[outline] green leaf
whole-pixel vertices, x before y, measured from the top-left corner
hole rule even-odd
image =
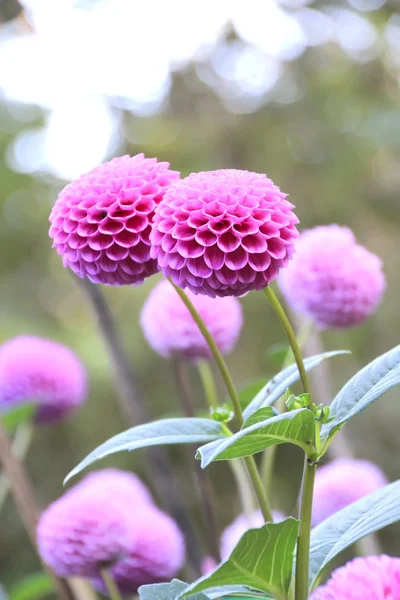
[[[43,598],[53,593],[54,591],[54,586],[53,582],[47,574],[42,572],[38,572],[27,577],[13,587],[10,594],[10,600],[34,600]]]
[[[1,415],[1,421],[3,426],[8,433],[12,433],[22,424],[32,421],[35,415],[38,406],[34,403],[25,403],[17,406]]]
[[[310,560],[310,585],[314,587],[322,571],[334,557],[360,539],[399,520],[400,520],[400,480],[366,496],[334,514],[312,530],[311,537]]]
[[[211,419],[189,418],[181,418],[179,419],[165,419],[137,426],[114,436],[93,451],[69,473],[64,482],[65,483],[74,476],[91,464],[109,455],[124,451],[129,451],[150,446],[174,444],[188,444],[211,441],[226,436],[222,424]]]
[[[170,583],[153,584],[140,586],[138,590],[140,600],[177,600],[184,592],[188,588],[188,584],[174,578]],[[191,600],[209,600],[209,597],[202,593],[191,596]]]
[[[255,591],[263,592],[280,600],[287,597],[287,593],[290,585],[294,551],[297,539],[299,522],[292,517],[276,524],[269,523],[258,529],[248,530],[242,537],[227,560],[219,565],[214,571],[201,578],[188,587],[182,596],[187,597],[194,593],[205,592],[209,590],[223,586],[245,586]]]
[[[323,426],[321,432],[321,440],[325,441],[334,435],[337,430],[350,419],[363,410],[370,404],[379,398],[396,385],[400,383],[400,345],[399,345],[373,361],[356,374],[341,390],[332,402],[331,407],[330,415],[332,419],[329,423]]]
[[[312,450],[311,444],[315,429],[315,418],[312,412],[306,409],[300,409],[271,417],[272,407],[267,407],[256,412],[247,419],[240,431],[229,437],[206,444],[198,449],[197,456],[201,457],[201,466],[205,469],[213,460],[224,460],[248,456],[262,451],[276,444],[291,443],[299,446],[307,453]]]
[[[269,378],[265,377],[261,377],[249,383],[243,387],[238,391],[239,399],[242,410],[244,410],[258,393],[258,392],[268,384]]]
[[[267,385],[263,387],[246,408],[243,413],[244,418],[249,417],[252,413],[261,408],[268,406],[272,406],[285,392],[287,388],[297,381],[300,377],[298,370],[297,365],[293,364],[283,370],[270,380]],[[304,360],[304,364],[306,371],[308,371],[320,364],[324,360],[337,355],[348,354],[348,351],[338,351],[328,352],[310,357]]]

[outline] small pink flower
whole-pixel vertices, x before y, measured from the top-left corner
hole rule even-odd
[[[149,238],[154,211],[161,200],[167,188],[179,178],[179,173],[168,168],[169,164],[164,162],[158,163],[156,159],[145,158],[142,153],[133,157],[127,156],[119,157],[101,165],[66,186],[61,192],[50,215],[50,236],[53,240],[53,246],[62,257],[64,266],[69,267],[81,278],[87,278],[93,282],[114,285],[138,284],[157,271],[157,262],[150,257],[150,243]]]
[[[369,494],[385,486],[388,482],[386,477],[378,466],[368,461],[348,458],[339,458],[318,469],[316,474],[314,490],[312,519],[313,525],[317,525],[336,512]]]
[[[176,576],[182,567],[185,559],[185,545],[183,535],[173,520],[167,515],[151,505],[143,506],[132,514],[132,530],[134,534],[134,540],[127,554],[111,568],[111,573],[122,594],[127,595],[132,595],[137,593],[138,588],[142,585],[165,582]],[[100,591],[105,591],[103,581],[97,577],[94,582]]]
[[[40,424],[52,423],[62,419],[83,404],[87,395],[87,379],[85,369],[76,355],[67,347],[54,341],[32,336],[21,336],[6,341],[0,348],[0,411],[6,411],[21,403],[35,402],[38,406],[35,420]]]
[[[208,345],[186,307],[171,284],[167,281],[161,281],[155,287],[150,294],[142,310],[140,322],[146,339],[151,347],[162,356],[169,357],[176,355],[189,359],[210,358],[211,354]],[[206,296],[196,296],[188,290],[187,295],[196,308],[214,339],[220,351],[225,354],[231,351],[237,342],[242,324],[242,310],[239,301],[234,297],[220,298],[210,298]]]
[[[295,225],[299,221],[292,211],[293,205],[288,202],[285,195],[265,175],[239,170],[219,170],[192,174],[169,188],[157,208],[150,238],[152,243],[151,256],[158,260],[159,268],[178,286],[189,289],[195,293],[211,296],[240,296],[252,290],[262,289],[277,277],[280,269],[288,264],[293,252],[294,241],[298,235]]]
[[[358,245],[353,234],[348,228],[335,225],[327,225],[304,231],[296,245],[296,253],[289,267],[283,271],[279,278],[279,284],[286,299],[293,309],[312,318],[320,328],[342,328],[361,324],[369,315],[373,313],[381,300],[386,285],[381,260],[362,246]]]
[[[220,550],[221,558],[223,561],[227,559],[235,547],[242,537],[249,529],[262,527],[265,523],[265,520],[260,510],[256,510],[250,515],[241,514],[222,532],[220,543]],[[281,521],[285,518],[283,514],[278,511],[273,512],[274,521],[277,522]]]
[[[400,559],[382,555],[378,556],[360,557],[348,562],[345,566],[335,570],[326,585],[316,589],[309,600],[398,600],[400,596]]]

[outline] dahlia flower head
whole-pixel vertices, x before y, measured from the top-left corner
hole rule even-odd
[[[296,311],[312,318],[319,328],[344,328],[360,324],[374,312],[380,302],[386,286],[385,277],[382,271],[382,262],[378,257],[357,243],[350,229],[333,224],[303,231],[296,245],[296,253],[289,267],[283,271],[279,278],[279,285],[289,305]]]
[[[148,297],[141,313],[140,322],[145,337],[151,347],[162,356],[169,357],[176,355],[186,359],[212,358],[208,345],[189,311],[169,281],[163,280],[157,284]],[[195,295],[188,289],[187,295],[200,315],[223,355],[229,353],[234,347],[239,336],[242,325],[242,310],[240,302],[235,297],[217,298]]]
[[[398,600],[400,596],[400,559],[383,555],[356,558],[333,572],[326,585],[317,588],[311,596],[310,600]]]
[[[64,266],[69,267],[81,278],[87,278],[94,283],[113,285],[141,284],[144,279],[157,271],[157,263],[150,255],[150,243],[149,238],[154,211],[168,187],[179,178],[179,173],[169,169],[169,163],[157,162],[157,158],[145,158],[142,153],[133,157],[127,156],[118,157],[97,167],[66,186],[59,195],[50,215],[51,226],[49,234],[53,241],[53,246],[62,257]]]
[[[275,184],[263,174],[231,169],[194,173],[170,187],[156,209],[151,236],[151,256],[158,260],[159,269],[178,286],[190,289],[193,293],[207,295],[211,297],[240,296],[252,290],[260,290],[276,278],[281,268],[287,265],[292,255],[294,242],[298,235],[296,227],[298,220],[292,210],[293,206]]]
[[[313,501],[312,524],[317,525],[338,511],[369,494],[387,485],[388,481],[385,475],[378,466],[369,461],[349,458],[338,458],[321,467],[317,471],[315,481]]]
[[[256,510],[248,516],[244,514],[240,514],[223,532],[220,539],[220,554],[223,561],[227,559],[241,538],[249,529],[262,527],[265,523],[265,520],[260,510]],[[278,511],[273,511],[274,522],[279,522],[285,519],[284,515]]]
[[[175,576],[182,566],[185,556],[185,546],[183,536],[175,522],[155,506],[150,493],[144,484],[135,475],[114,469],[107,469],[89,475],[68,491],[58,500],[49,506],[40,519],[37,530],[38,547],[42,559],[61,577],[80,576],[90,578],[101,591],[105,590],[100,571],[104,568],[110,569],[121,593],[134,594],[140,585],[165,581]]]
[[[67,347],[57,342],[50,340],[32,336],[19,336],[6,341],[0,348],[0,412],[5,412],[20,404],[32,402],[37,403],[36,420],[37,424],[50,424],[63,419],[83,404],[87,397],[87,375],[82,363],[76,355]]]

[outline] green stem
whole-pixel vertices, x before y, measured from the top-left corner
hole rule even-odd
[[[169,280],[185,305],[206,341],[221,373],[231,399],[236,420],[241,428],[244,422],[241,409],[239,397],[234,385],[232,378],[223,357],[216,344],[212,336],[209,332],[204,322],[191,301],[183,290]],[[244,461],[255,491],[260,508],[266,521],[273,521],[272,512],[269,505],[255,461],[253,456],[245,457]]]
[[[228,462],[235,480],[239,495],[243,513],[248,521],[251,522],[252,515],[254,510],[254,499],[252,491],[251,483],[249,479],[248,474],[242,460],[238,459],[229,460]]]
[[[198,370],[209,406],[213,408],[217,408],[219,403],[218,404],[218,400],[216,388],[212,371],[209,363],[204,360],[200,360],[197,364]]]
[[[122,600],[122,597],[112,575],[111,574],[108,569],[101,569],[101,575],[108,592],[109,596],[112,600]]]
[[[28,422],[20,425],[17,430],[11,446],[12,453],[19,461],[23,462],[33,439],[34,427],[32,423]],[[10,490],[10,482],[6,475],[2,475],[0,479],[0,512],[2,508]]]
[[[313,492],[316,468],[316,464],[308,461],[307,457],[305,457],[301,497],[300,524],[297,551],[296,569],[295,590],[295,596],[296,600],[307,600],[309,596],[308,586],[309,570],[310,537],[311,529],[311,522],[312,508]]]
[[[278,299],[272,290],[270,286],[263,289],[263,291],[279,319],[289,341],[299,372],[304,392],[310,394],[310,404],[312,404],[310,389],[307,373],[305,369],[299,345],[292,327],[287,317],[285,312]]]

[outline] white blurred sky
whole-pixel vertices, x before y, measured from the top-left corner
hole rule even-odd
[[[252,96],[265,95],[280,78],[285,61],[297,58],[308,45],[318,45],[334,39],[354,58],[373,57],[376,51],[377,33],[364,12],[382,7],[384,0],[351,0],[348,9],[339,9],[323,12],[311,8],[306,0],[285,0],[295,12],[273,0],[156,0],[140,2],[135,0],[99,0],[80,4],[70,0],[25,0],[24,4],[34,28],[34,33],[20,33],[14,24],[0,31],[0,93],[6,101],[41,105],[46,111],[46,122],[44,128],[24,131],[13,140],[8,152],[8,161],[13,169],[28,172],[49,172],[65,179],[73,178],[102,161],[107,155],[118,152],[119,116],[113,106],[121,106],[142,114],[158,110],[168,94],[171,70],[207,55],[231,22],[243,42],[227,57],[223,50],[214,58],[213,67],[217,75],[240,86],[243,93]]]

